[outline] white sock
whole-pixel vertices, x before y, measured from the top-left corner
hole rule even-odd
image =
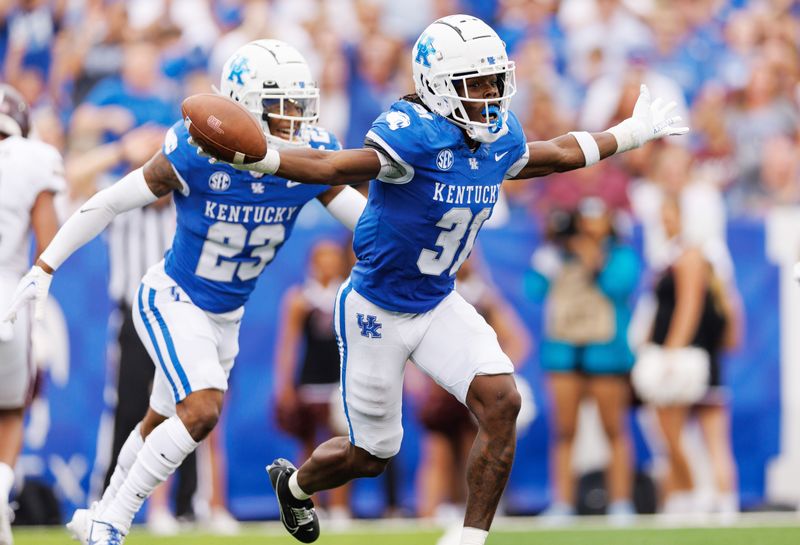
[[[144,443],[140,430],[140,424],[137,424],[124,443],[117,458],[117,463],[107,488],[104,492],[97,508],[97,513],[101,512],[109,506],[126,477]]]
[[[0,504],[7,503],[10,495],[11,489],[14,483],[14,475],[13,468],[7,464],[0,462]]]
[[[295,471],[289,478],[288,486],[291,493],[296,499],[301,500],[305,500],[310,498],[310,495],[303,491],[299,485],[297,479],[298,471]]]
[[[464,527],[462,533],[460,545],[484,545],[488,536],[488,531],[470,527]]]
[[[738,513],[740,508],[739,505],[739,499],[738,494],[731,492],[727,493],[722,493],[717,496],[716,501],[716,511],[722,513]]]
[[[193,440],[185,426],[177,416],[173,416],[155,429],[146,439],[126,477],[109,506],[99,513],[95,515],[95,519],[110,523],[125,533],[129,531],[133,518],[158,484],[166,481],[188,455],[196,449],[198,443]]]

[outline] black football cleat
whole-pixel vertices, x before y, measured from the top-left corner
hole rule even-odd
[[[290,492],[288,482],[291,475],[297,471],[296,467],[287,460],[281,458],[276,460],[266,468],[280,508],[281,520],[289,533],[298,540],[304,543],[311,543],[317,540],[320,534],[319,520],[315,511],[313,502],[309,499],[305,500],[298,500]]]

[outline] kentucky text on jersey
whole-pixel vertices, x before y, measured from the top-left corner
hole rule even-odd
[[[435,182],[434,194],[433,200],[450,204],[496,204],[498,197],[500,188],[500,184],[488,186],[476,185],[459,186]]]
[[[290,237],[300,211],[305,204],[327,190],[328,186],[299,184],[277,176],[257,177],[246,171],[240,171],[227,164],[213,164],[198,155],[187,142],[188,133],[182,122],[178,122],[169,130],[164,143],[163,152],[184,184],[183,190],[173,194],[177,215],[177,224],[172,246],[165,257],[164,269],[174,279],[195,305],[209,312],[220,313],[232,311],[243,305],[255,287],[257,279]],[[338,141],[323,129],[315,128],[308,133],[312,146],[324,149],[340,149]]]
[[[432,113],[420,105],[401,99],[376,120],[367,134],[367,145],[379,148],[396,163],[398,173],[371,182],[368,204],[357,225],[354,236],[354,249],[357,261],[351,273],[352,287],[366,299],[386,310],[408,313],[421,313],[432,309],[453,290],[456,273],[471,251],[482,225],[491,217],[493,208],[500,196],[500,186],[505,177],[512,177],[527,161],[528,153],[524,133],[513,112],[508,117],[509,132],[491,144],[483,144],[474,150],[469,147],[461,130],[443,117]]]
[[[282,223],[285,221],[291,221],[299,209],[298,206],[287,207],[283,206],[263,206],[241,205],[232,205],[206,200],[205,205],[205,216],[216,220],[237,223],[248,223],[261,224]]]

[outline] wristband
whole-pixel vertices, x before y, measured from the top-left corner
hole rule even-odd
[[[270,175],[275,174],[280,166],[280,155],[278,151],[272,148],[269,148],[266,153],[265,157],[259,161],[250,165],[241,165],[248,170],[253,170]]]
[[[597,163],[600,159],[600,152],[596,141],[592,135],[584,131],[575,131],[573,132],[569,132],[577,141],[583,153],[585,160],[585,167],[588,167]]]

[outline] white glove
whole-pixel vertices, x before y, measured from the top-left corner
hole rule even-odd
[[[664,106],[662,98],[657,98],[651,101],[650,93],[646,85],[642,84],[640,90],[640,95],[634,107],[632,116],[607,131],[614,135],[618,145],[616,154],[637,148],[650,141],[667,136],[687,134],[690,127],[678,125],[683,121],[680,116],[669,116],[677,105],[673,100]]]
[[[277,171],[280,164],[280,156],[277,151],[273,150],[272,148],[268,149],[264,158],[257,162],[242,164],[227,163],[212,156],[205,151],[198,142],[189,135],[187,142],[196,148],[196,153],[201,157],[205,158],[212,164],[221,163],[228,164],[238,170],[258,172],[262,174],[272,175]]]
[[[34,316],[37,321],[43,319],[45,306],[50,286],[52,279],[52,275],[46,272],[39,266],[33,266],[27,274],[20,280],[12,298],[12,301],[8,310],[2,318],[3,322],[14,322],[20,309],[31,302],[34,302]]]
[[[196,148],[197,155],[206,159],[211,163],[214,164],[221,161],[210,155],[202,148],[198,142],[194,140],[190,135],[187,139],[187,143]]]

